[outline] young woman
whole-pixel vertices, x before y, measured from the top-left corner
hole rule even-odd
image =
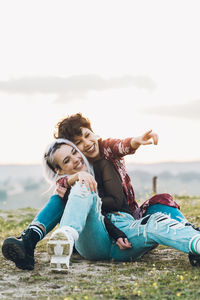
[[[68,177],[68,184],[73,185],[78,181],[89,187],[91,183],[96,187],[96,181],[94,180],[92,167],[89,166],[88,162],[82,154],[80,154],[78,148],[69,141],[62,139],[58,139],[51,144],[44,156],[44,163],[46,174],[46,179],[52,183],[56,183],[56,181],[63,184],[66,182],[66,174]],[[4,241],[2,249],[3,254],[6,258],[15,262],[17,267],[22,269],[25,268],[30,270],[33,269],[34,263],[32,252],[34,243],[40,228],[33,224],[22,236],[19,240],[13,237],[8,238]],[[104,226],[112,238],[121,250],[131,248],[131,244],[128,241],[126,236],[123,232],[113,225],[107,217],[102,218]],[[45,211],[49,219],[49,212],[52,216],[52,211]],[[22,257],[24,252],[26,252],[26,256]],[[115,199],[116,201],[118,197],[117,193]],[[67,192],[70,193],[70,187]],[[28,242],[30,242],[30,246],[29,248]],[[121,199],[117,200],[121,202]]]

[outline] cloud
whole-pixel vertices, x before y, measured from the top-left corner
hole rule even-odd
[[[43,77],[27,77],[16,79],[11,79],[7,81],[0,81],[0,91],[12,94],[54,94],[58,95],[56,102],[65,102],[77,98],[85,98],[89,92],[94,91],[104,91],[114,89],[119,89],[123,88],[134,87],[150,91],[154,90],[156,86],[155,82],[151,78],[143,76],[130,76],[128,75],[120,77],[113,77],[109,79],[105,79],[97,75],[81,75],[68,77],[66,78],[49,76]]]
[[[196,100],[194,101],[188,102],[184,104],[180,105],[173,105],[169,106],[163,105],[164,106],[151,107],[143,109],[142,112],[145,113],[156,115],[165,116],[177,117],[191,119],[200,119],[200,100]]]

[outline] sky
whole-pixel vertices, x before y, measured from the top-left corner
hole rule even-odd
[[[169,161],[191,161],[200,160],[200,143],[199,139],[200,125],[200,55],[199,30],[200,26],[199,9],[199,1],[187,0],[175,0],[171,1],[149,0],[82,1],[54,0],[9,0],[0,2],[0,134],[1,138],[0,157],[0,164],[39,164],[46,145],[52,141],[55,126],[59,120],[69,115],[80,112],[91,120],[94,132],[104,138],[121,138],[138,136],[150,129],[159,134],[159,144],[140,147],[136,154],[128,157],[127,162],[146,163]]]

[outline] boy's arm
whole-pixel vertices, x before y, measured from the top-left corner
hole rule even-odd
[[[117,245],[121,250],[125,250],[131,248],[132,246],[130,242],[129,242],[127,237],[125,233],[119,229],[112,223],[110,219],[105,216],[104,219],[105,226],[107,231],[109,235],[110,236],[114,239],[115,239]]]
[[[127,237],[124,232],[123,232],[119,229],[112,223],[110,219],[105,216],[104,217],[104,221],[106,229],[108,233],[111,237],[117,241],[118,238],[123,238],[123,239],[127,238]]]
[[[104,140],[100,140],[99,143],[100,149],[103,154],[108,158],[119,158],[125,156],[125,155],[134,154],[137,149],[142,145],[147,145],[152,144],[157,145],[158,141],[158,135],[151,130],[140,136],[136,137],[131,137],[124,139],[111,139],[111,138]]]
[[[143,135],[138,137],[132,138],[130,143],[133,150],[136,150],[140,147],[138,146],[145,145],[149,145],[153,143],[155,145],[159,144],[158,143],[158,136],[157,134],[152,132],[152,130],[147,131],[144,135],[143,133]]]
[[[131,142],[132,138],[120,139],[116,139],[108,138],[110,139],[103,140],[99,140],[99,143],[100,151],[104,156],[105,157],[109,159],[114,159],[121,158],[126,155],[135,153],[135,149],[134,151],[131,146]]]

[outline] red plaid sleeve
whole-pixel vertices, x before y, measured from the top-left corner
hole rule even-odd
[[[57,181],[57,185],[58,184],[62,187],[66,188],[70,188],[69,184],[68,183],[68,177],[66,176],[61,178]]]
[[[135,153],[135,150],[132,149],[131,144],[131,139],[133,138],[119,139],[113,139],[109,138],[109,139],[99,141],[100,150],[104,155],[104,156],[108,158],[108,159],[113,158],[113,159],[122,157],[126,155],[133,154]]]

